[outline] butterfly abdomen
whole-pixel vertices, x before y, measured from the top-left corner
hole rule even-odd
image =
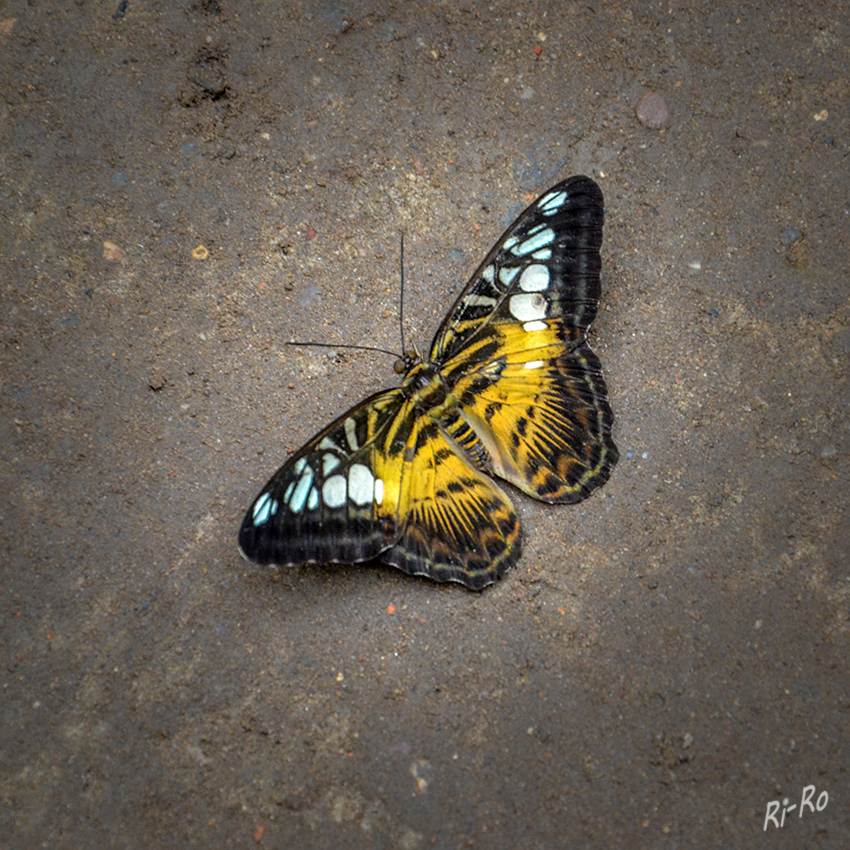
[[[477,434],[459,412],[455,411],[453,419],[444,422],[443,425],[446,432],[470,459],[479,470],[491,471],[490,456]]]

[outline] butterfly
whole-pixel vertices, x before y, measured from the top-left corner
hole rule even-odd
[[[498,579],[521,557],[522,529],[513,503],[494,479],[502,479],[533,498],[549,503],[577,503],[607,481],[619,455],[611,434],[613,418],[599,361],[587,342],[587,332],[598,311],[604,206],[602,191],[592,179],[579,175],[557,184],[531,204],[504,233],[470,279],[436,333],[426,360],[414,352],[404,353],[402,386],[375,394],[344,414],[301,448],[274,475],[248,509],[237,538],[242,556],[261,565],[292,566],[310,563],[358,563],[377,559],[409,574],[456,582],[478,591]]]

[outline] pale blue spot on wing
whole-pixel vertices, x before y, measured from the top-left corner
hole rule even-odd
[[[499,276],[500,280],[506,287],[510,285],[520,270],[520,267],[504,267],[500,269]]]
[[[319,503],[319,493],[317,487],[312,487],[309,493],[307,501],[307,506],[308,510],[314,510],[318,507]]]
[[[312,469],[308,466],[304,471],[296,486],[289,503],[290,510],[294,513],[300,513],[303,509],[307,501],[307,498],[312,488],[314,475]]]
[[[252,514],[253,522],[255,526],[260,526],[267,522],[277,511],[279,506],[277,501],[272,498],[270,493],[264,493],[259,497],[255,503]]]
[[[539,202],[539,210],[546,216],[550,216],[555,214],[563,205],[567,198],[567,193],[563,191],[551,192],[543,197]]]
[[[322,472],[324,477],[327,477],[341,462],[340,458],[335,455],[327,452],[323,457],[323,463]]]
[[[551,244],[555,237],[554,231],[550,228],[546,228],[527,239],[512,249],[512,253],[518,256],[522,256],[526,255]]]

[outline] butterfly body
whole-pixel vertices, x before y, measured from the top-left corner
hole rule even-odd
[[[377,558],[404,571],[480,589],[498,578],[521,556],[521,527],[511,501],[493,479],[502,478],[534,498],[551,503],[578,502],[607,480],[618,456],[611,434],[612,416],[599,362],[585,338],[598,306],[603,207],[601,191],[589,177],[575,177],[556,185],[529,207],[501,238],[468,283],[441,326],[424,361],[406,355],[403,385],[372,396],[322,431],[277,471],[248,511],[239,533],[240,551],[253,562],[282,566],[325,562],[354,563]]]

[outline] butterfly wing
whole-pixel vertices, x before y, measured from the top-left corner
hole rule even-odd
[[[274,474],[246,514],[239,533],[239,547],[245,558],[263,565],[292,566],[307,563],[356,563],[377,557],[409,574],[424,575],[438,581],[456,581],[478,590],[502,575],[520,557],[520,525],[511,503],[498,486],[460,454],[445,427],[419,409],[416,402],[397,389],[374,396],[348,412],[306,444]]]
[[[461,414],[478,436],[489,454],[489,470],[536,498],[549,502],[578,502],[607,480],[619,456],[611,434],[613,418],[599,361],[586,341],[586,332],[595,317],[600,297],[600,250],[604,213],[601,189],[587,177],[573,177],[553,187],[526,210],[505,233],[468,283],[434,340],[431,356],[460,401]]]
[[[619,456],[611,435],[612,415],[598,358],[585,341],[577,346],[557,349],[552,346],[506,353],[496,376],[492,368],[467,374],[458,384],[458,392],[470,399],[461,412],[489,452],[491,471],[533,497],[549,503],[570,503],[580,501],[607,481]]]
[[[399,534],[394,545],[381,554],[382,560],[410,574],[424,575],[438,581],[457,581],[476,591],[500,578],[519,558],[521,551],[521,533],[519,520],[509,499],[493,480],[476,468],[462,451],[445,423],[424,413],[409,420],[413,430],[404,441],[407,460],[403,474],[398,508]]]
[[[400,390],[395,389],[371,397],[345,414],[311,440],[280,468],[263,489],[247,512],[239,532],[239,549],[248,560],[265,565],[292,566],[307,563],[354,563],[376,557],[394,542],[397,535],[397,497],[399,470],[392,470],[383,455],[387,434],[406,405]]]

